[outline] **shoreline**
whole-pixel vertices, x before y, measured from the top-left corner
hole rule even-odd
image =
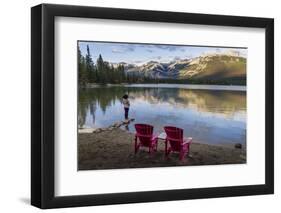
[[[135,168],[167,167],[170,166],[187,166],[210,165],[235,164],[246,164],[246,152],[245,148],[239,149],[232,147],[205,144],[195,141],[190,145],[190,156],[188,156],[182,161],[180,161],[178,153],[171,153],[168,159],[164,155],[165,146],[164,140],[158,140],[158,151],[150,155],[144,147],[136,154],[134,154],[134,134],[119,128],[115,128],[92,133],[86,132],[78,134],[78,170],[110,169]]]
[[[118,128],[123,126],[124,125],[129,124],[127,123],[116,122],[116,123],[107,127],[103,128],[78,128],[78,134],[83,134],[98,133],[106,131],[110,131],[114,129],[114,128]],[[221,147],[226,147],[231,148],[235,147],[235,146],[234,142],[233,144],[224,143],[210,144],[202,142],[198,142],[196,143],[207,145]],[[134,132],[127,131],[128,134],[134,134]],[[245,148],[245,144],[241,144],[242,147]],[[115,126],[118,123],[121,125]],[[120,130],[124,131],[126,130],[122,129]]]
[[[125,83],[121,84],[89,84],[86,86],[81,88],[89,89],[93,88],[106,87],[133,87],[138,88],[136,87],[149,88],[173,88],[186,89],[205,90],[213,90],[232,91],[245,91],[246,93],[247,87],[248,86],[244,85],[215,85],[209,84],[211,85],[203,84],[174,84],[166,83],[168,84],[162,83],[158,83],[160,84],[154,83],[148,83],[134,84],[130,84]]]

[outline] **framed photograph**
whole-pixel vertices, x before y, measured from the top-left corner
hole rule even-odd
[[[32,130],[31,151],[31,204],[40,208],[52,208],[190,199],[269,194],[274,193],[274,20],[269,18],[244,17],[142,10],[42,4],[31,8],[31,59]]]

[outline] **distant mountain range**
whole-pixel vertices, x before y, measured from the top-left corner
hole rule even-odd
[[[177,60],[166,63],[162,63],[155,61],[151,61],[141,65],[130,64],[126,63],[120,63],[125,67],[125,72],[129,75],[134,75],[141,76],[154,79],[168,79],[183,80],[188,79],[192,80],[213,81],[211,80],[220,81],[231,80],[246,81],[246,58],[240,56],[229,54],[208,54],[210,55],[205,55],[194,58]]]

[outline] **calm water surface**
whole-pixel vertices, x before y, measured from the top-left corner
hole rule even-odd
[[[153,125],[156,132],[163,132],[163,126],[168,125],[176,126],[184,129],[184,135],[187,137],[193,137],[194,141],[210,144],[221,144],[246,143],[246,91],[235,91],[225,90],[177,88],[165,88],[132,86],[122,86],[102,87],[80,90],[79,93],[78,118],[78,124],[80,128],[89,128],[106,127],[118,121],[124,120],[124,110],[121,102],[123,94],[128,93],[131,104],[129,115],[130,118],[135,118],[135,122],[128,126],[129,131],[135,132],[133,124],[138,123],[147,123]]]

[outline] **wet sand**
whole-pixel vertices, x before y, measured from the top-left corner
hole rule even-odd
[[[117,127],[116,129],[103,131],[98,133],[79,133],[78,140],[78,170],[110,169],[133,168],[165,167],[170,166],[181,166],[204,165],[233,164],[241,164],[246,163],[246,153],[245,148],[239,149],[229,146],[221,146],[202,144],[194,140],[190,147],[190,154],[182,161],[179,160],[179,153],[171,153],[167,159],[165,156],[165,145],[164,140],[158,140],[158,150],[150,155],[147,148],[141,148],[136,155],[134,152],[134,134],[128,132]]]

